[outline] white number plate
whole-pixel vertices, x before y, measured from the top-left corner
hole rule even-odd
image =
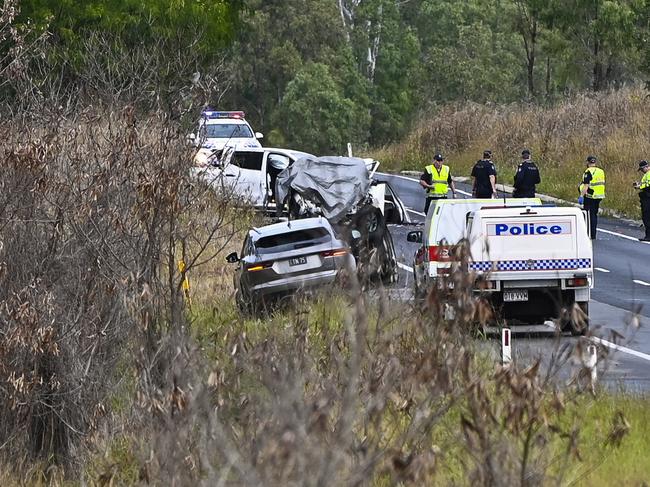
[[[504,291],[503,296],[503,302],[513,302],[528,301],[528,290],[512,290],[508,291]]]
[[[307,258],[306,256],[303,256],[299,257],[293,258],[289,260],[289,265],[291,266],[295,266],[302,265],[307,263]]]

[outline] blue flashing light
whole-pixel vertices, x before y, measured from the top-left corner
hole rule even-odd
[[[202,117],[209,119],[218,119],[222,118],[224,119],[228,118],[237,119],[244,119],[246,114],[242,111],[220,111],[206,110],[202,112]]]

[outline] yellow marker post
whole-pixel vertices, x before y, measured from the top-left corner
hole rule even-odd
[[[189,292],[190,288],[189,278],[186,273],[186,264],[182,258],[178,263],[178,270],[182,277],[182,288],[184,292],[185,297],[188,303],[191,309],[191,300]]]

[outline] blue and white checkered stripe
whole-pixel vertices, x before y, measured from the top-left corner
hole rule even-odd
[[[485,272],[490,271],[530,271],[553,270],[564,270],[583,269],[591,267],[591,259],[544,259],[540,260],[522,260],[500,261],[487,261],[469,262],[469,270]]]

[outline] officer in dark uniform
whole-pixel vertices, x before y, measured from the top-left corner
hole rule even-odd
[[[473,182],[472,196],[476,198],[492,198],[497,196],[496,187],[496,178],[497,174],[495,166],[491,159],[492,155],[490,149],[483,152],[483,158],[476,163],[472,170],[471,175]]]
[[[638,240],[645,242],[650,242],[650,164],[645,160],[641,160],[639,164],[638,170],[642,172],[643,176],[640,182],[634,183],[634,187],[639,191],[639,195],[641,206],[642,218],[645,230],[645,236]]]
[[[539,171],[536,165],[531,159],[531,151],[525,148],[522,152],[522,161],[518,166],[517,171],[514,177],[514,186],[513,197],[518,198],[530,198],[535,197],[535,186],[541,182]]]

